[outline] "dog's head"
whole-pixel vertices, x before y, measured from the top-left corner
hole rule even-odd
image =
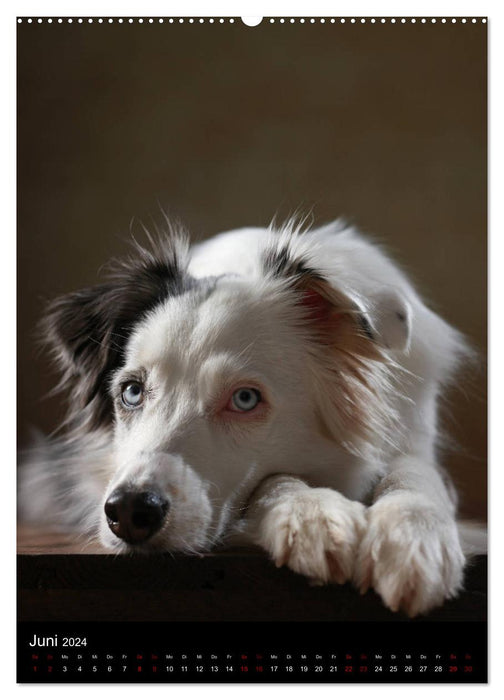
[[[113,449],[109,483],[101,505],[100,535],[104,544],[117,549],[202,550],[220,537],[231,520],[238,518],[253,488],[269,474],[283,472],[305,475],[315,456],[321,466],[330,464],[335,448],[359,454],[386,438],[393,416],[389,393],[388,356],[382,336],[388,320],[378,322],[351,293],[328,282],[323,272],[311,265],[309,248],[298,236],[272,235],[270,247],[262,252],[255,279],[227,276],[195,280],[187,273],[188,251],[185,242],[173,236],[156,244],[151,252],[137,246],[134,257],[118,265],[107,283],[60,298],[51,305],[44,327],[64,371],[63,385],[71,388],[69,422],[73,430],[89,432],[101,427],[110,430]]]

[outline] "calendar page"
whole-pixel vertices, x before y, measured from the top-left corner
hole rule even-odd
[[[18,16],[17,21],[18,365],[18,683],[487,683],[486,406],[487,18],[479,16],[273,16],[250,18],[211,16]]]

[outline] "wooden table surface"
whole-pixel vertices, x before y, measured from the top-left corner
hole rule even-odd
[[[45,527],[42,529],[32,525],[19,524],[17,530],[17,551],[18,555],[74,554],[82,555],[93,554],[107,554],[107,550],[96,542],[91,542],[84,537],[74,533],[64,532],[56,529],[52,530]]]
[[[18,619],[28,621],[61,621],[128,620],[134,621],[269,620],[407,620],[402,614],[393,614],[383,606],[379,597],[372,590],[362,597],[351,585],[314,587],[304,578],[285,568],[277,569],[260,550],[233,550],[196,556],[162,554],[147,556],[114,555],[106,552],[100,545],[66,533],[22,526],[18,530]],[[466,571],[465,590],[461,595],[422,619],[437,620],[486,620],[486,557],[476,557]]]

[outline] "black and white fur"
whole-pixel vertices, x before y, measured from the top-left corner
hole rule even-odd
[[[47,439],[31,451],[20,477],[20,510],[24,519],[79,528],[115,551],[205,551],[228,542],[260,544],[274,561],[319,582],[353,582],[362,592],[372,586],[392,610],[404,609],[410,617],[430,610],[461,590],[465,560],[456,513],[455,493],[438,464],[438,397],[468,352],[461,335],[426,307],[407,279],[379,248],[340,222],[302,233],[294,223],[279,229],[243,229],[219,235],[189,250],[185,238],[171,233],[116,266],[107,282],[53,301],[44,322],[44,332],[62,372],[61,388],[69,394],[64,436]],[[140,537],[134,537],[110,505],[118,493],[123,497],[141,493],[155,502],[159,518],[152,532],[139,520]]]

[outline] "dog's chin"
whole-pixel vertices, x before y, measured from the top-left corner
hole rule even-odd
[[[165,553],[185,553],[198,554],[210,550],[209,538],[202,533],[192,541],[180,538],[171,533],[161,531],[143,542],[139,543],[130,543],[118,537],[111,532],[106,522],[100,526],[99,538],[101,545],[112,553],[118,554],[139,555],[149,555]]]
[[[139,555],[150,555],[166,553],[189,553],[196,553],[203,550],[189,546],[185,547],[177,546],[168,540],[161,538],[151,538],[145,542],[137,543],[129,543],[115,536],[111,533],[111,537],[100,537],[101,544],[112,553],[118,554]]]

